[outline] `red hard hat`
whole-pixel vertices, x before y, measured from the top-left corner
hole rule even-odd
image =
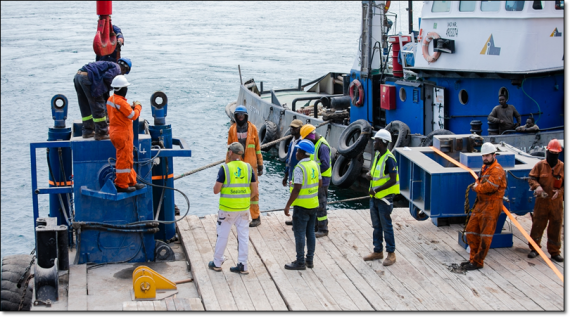
[[[556,139],[552,139],[549,143],[547,147],[547,150],[554,152],[556,152],[560,153],[562,150],[561,146],[558,140]]]

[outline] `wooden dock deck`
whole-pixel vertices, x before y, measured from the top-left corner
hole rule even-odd
[[[296,259],[293,230],[284,224],[286,218],[282,212],[263,214],[261,227],[250,228],[249,255],[249,275],[230,273],[229,268],[235,265],[237,258],[237,242],[235,226],[229,240],[222,273],[208,269],[207,264],[212,260],[216,237],[216,214],[203,217],[189,216],[178,223],[178,229],[204,309],[208,311],[378,311],[565,311],[564,285],[540,257],[532,259],[526,258],[529,250],[523,237],[513,225],[514,244],[512,248],[490,249],[483,269],[460,274],[450,272],[449,265],[467,260],[469,255],[457,242],[457,232],[462,226],[436,227],[429,221],[418,222],[410,216],[407,208],[396,208],[392,215],[395,231],[397,263],[389,267],[382,266],[381,260],[366,262],[361,258],[372,251],[372,228],[368,210],[329,210],[329,236],[317,239],[314,268],[301,271],[287,271],[283,265]],[[516,217],[528,233],[531,226],[530,215]],[[560,271],[564,272],[563,264],[554,262]],[[543,237],[543,251],[547,251]]]

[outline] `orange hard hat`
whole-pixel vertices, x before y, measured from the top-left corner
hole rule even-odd
[[[310,124],[306,124],[301,127],[300,134],[302,139],[307,138],[305,137],[311,133],[316,130],[316,127]]]
[[[547,150],[554,152],[560,153],[562,150],[562,148],[559,141],[556,139],[552,139],[549,143],[547,147]]]

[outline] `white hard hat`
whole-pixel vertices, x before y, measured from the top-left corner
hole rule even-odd
[[[390,133],[386,130],[384,129],[382,129],[378,131],[372,139],[376,139],[379,138],[388,142],[392,142],[392,137]]]
[[[483,155],[492,154],[496,152],[496,148],[492,143],[488,142],[487,142],[483,144],[481,148],[481,155]]]
[[[117,75],[113,80],[111,84],[111,87],[115,88],[115,90],[119,90],[119,89],[130,85],[124,75]]]

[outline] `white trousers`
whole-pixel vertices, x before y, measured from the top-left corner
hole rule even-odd
[[[238,263],[242,263],[246,272],[248,269],[247,261],[248,255],[249,225],[251,216],[249,210],[241,212],[228,212],[220,211],[218,212],[217,239],[215,248],[214,261],[215,266],[220,268],[225,259],[224,254],[231,231],[231,227],[235,224],[237,230],[238,240]]]

